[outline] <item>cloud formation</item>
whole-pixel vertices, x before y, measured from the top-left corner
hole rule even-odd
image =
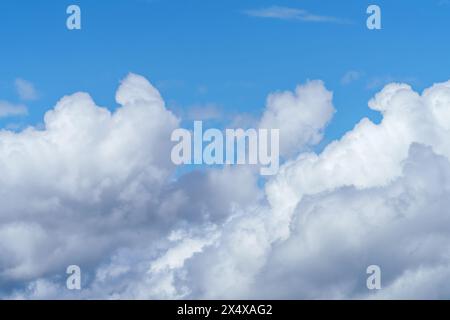
[[[131,240],[141,224],[151,219],[144,209],[151,206],[157,199],[159,190],[170,174],[171,167],[164,158],[170,147],[165,138],[177,124],[177,119],[165,109],[159,93],[143,78],[131,74],[122,84],[117,93],[117,102],[123,106],[114,113],[96,106],[89,94],[79,93],[65,97],[59,101],[55,108],[45,114],[45,130],[30,128],[18,133],[4,131],[0,133],[0,162],[2,166],[0,181],[0,195],[2,204],[0,236],[3,240],[0,249],[1,280],[8,281],[12,279],[23,280],[54,272],[73,259],[86,262],[124,240]]]
[[[267,98],[266,108],[259,125],[261,128],[274,129],[280,129],[280,151],[282,155],[291,156],[301,151],[306,147],[319,143],[323,136],[323,130],[331,119],[335,111],[332,101],[332,93],[326,89],[323,82],[319,81],[309,81],[304,85],[298,85],[294,92],[289,91],[272,93]]]
[[[252,167],[230,167],[189,173],[177,178],[170,162],[170,132],[179,125],[179,120],[167,109],[157,90],[145,78],[130,74],[122,83],[116,95],[120,108],[113,113],[96,105],[88,94],[80,93],[65,97],[45,115],[45,130],[29,129],[19,133],[0,132],[0,198],[3,204],[0,216],[0,282],[3,296],[9,298],[335,298],[446,298],[450,293],[450,287],[444,279],[449,275],[450,219],[448,212],[450,193],[450,82],[436,84],[419,94],[406,84],[390,83],[369,102],[369,108],[381,112],[383,119],[378,125],[364,118],[340,139],[331,143],[318,155],[304,147],[318,142],[334,111],[331,92],[318,80],[297,87],[295,91],[270,94],[260,124],[286,128],[286,137],[280,136],[287,160],[277,175],[266,182],[264,190],[258,188],[258,177]],[[74,292],[65,288],[65,268],[70,264],[79,264],[84,272],[83,290]],[[381,266],[383,289],[376,293],[366,289],[366,267],[372,264]]]
[[[30,82],[26,80],[19,78],[18,77],[15,81],[15,87],[19,96],[21,100],[25,101],[29,101],[36,100],[38,97],[38,93],[33,84]]]
[[[265,18],[279,19],[284,20],[294,20],[306,22],[320,22],[337,23],[344,24],[349,23],[347,20],[335,17],[329,16],[319,15],[308,12],[307,10],[280,6],[272,6],[264,8],[248,10],[244,11],[245,14],[252,17]]]
[[[5,101],[0,101],[0,118],[6,117],[27,115],[28,114],[28,110],[26,106],[21,104],[13,104],[9,102]]]

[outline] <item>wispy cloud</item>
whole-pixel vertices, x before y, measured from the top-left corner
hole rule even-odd
[[[8,117],[13,116],[20,116],[27,115],[28,113],[27,107],[23,105],[17,105],[10,103],[6,101],[0,101],[0,118]]]
[[[368,90],[376,90],[380,89],[386,85],[393,82],[400,83],[408,83],[412,85],[417,85],[418,83],[418,79],[414,77],[404,77],[406,76],[400,77],[390,75],[386,75],[384,76],[376,76],[369,79],[367,84],[366,87]]]
[[[15,81],[15,87],[18,94],[21,100],[28,101],[34,100],[38,99],[38,93],[33,84],[30,82],[26,80],[19,78],[18,77]]]
[[[351,22],[348,20],[336,17],[314,14],[308,11],[303,9],[278,6],[265,7],[267,8],[253,9],[244,11],[245,14],[249,16],[263,18],[268,18],[286,20],[297,20],[307,22],[326,22],[347,24]]]
[[[362,75],[363,74],[359,71],[351,70],[347,72],[346,72],[341,79],[341,84],[343,85],[347,85],[351,83],[360,79]]]

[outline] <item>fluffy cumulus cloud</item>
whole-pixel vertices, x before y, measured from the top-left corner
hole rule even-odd
[[[372,298],[446,298],[450,293],[450,287],[445,280],[450,273],[450,202],[450,82],[437,84],[419,94],[406,84],[389,84],[369,102],[369,107],[380,112],[384,118],[378,125],[364,118],[340,139],[331,143],[319,154],[309,151],[309,147],[319,142],[334,112],[331,92],[318,80],[297,87],[294,92],[281,92],[270,94],[259,127],[280,128],[281,150],[286,160],[277,175],[268,179],[263,189],[254,167],[231,167],[191,172],[179,176],[170,162],[170,133],[180,122],[166,107],[157,90],[144,78],[131,74],[122,83],[115,96],[120,108],[113,112],[98,106],[87,93],[78,93],[64,98],[46,115],[44,129],[30,128],[18,133],[0,132],[0,200],[0,284],[2,296],[8,298]],[[65,286],[65,268],[71,264],[78,264],[83,272],[82,291],[68,291]],[[366,286],[366,267],[374,264],[380,266],[382,273],[382,291],[369,291]]]
[[[54,276],[65,275],[65,268],[71,264],[81,265],[87,276],[95,273],[99,265],[124,248],[143,250],[151,258],[170,241],[165,239],[174,229],[195,223],[202,224],[223,221],[236,204],[246,207],[258,197],[257,178],[246,168],[226,168],[208,173],[194,172],[174,181],[175,169],[170,159],[172,144],[169,137],[180,121],[167,109],[159,93],[145,78],[131,74],[121,83],[116,95],[116,101],[120,106],[113,112],[98,106],[87,93],[78,93],[62,98],[53,109],[45,114],[44,129],[30,128],[18,133],[5,130],[0,132],[0,197],[2,205],[0,216],[0,287],[4,294],[11,292],[16,295],[23,289],[35,288],[37,296],[54,292]],[[237,190],[232,182],[239,182],[243,190]]]
[[[65,97],[59,101],[55,108],[45,115],[45,129],[29,128],[19,133],[4,131],[0,132],[0,159],[1,167],[0,188],[1,208],[0,249],[1,281],[33,279],[56,271],[69,261],[76,260],[85,263],[93,262],[97,256],[116,246],[118,241],[133,241],[137,232],[153,233],[148,229],[140,228],[145,222],[152,221],[150,208],[158,201],[158,193],[171,172],[171,167],[164,158],[170,147],[165,138],[177,124],[177,119],[166,109],[160,95],[145,79],[131,75],[122,83],[117,95],[117,101],[122,107],[113,113],[96,105],[88,94],[80,93]]]
[[[323,129],[331,119],[335,111],[332,101],[332,93],[326,89],[322,81],[309,81],[304,85],[298,85],[294,92],[289,91],[272,93],[267,97],[267,106],[260,122],[260,127],[269,129],[273,128],[280,129],[280,151],[283,156],[291,156],[308,147],[317,144],[323,138]]]

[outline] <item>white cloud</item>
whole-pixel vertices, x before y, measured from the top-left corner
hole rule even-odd
[[[27,101],[36,100],[38,97],[38,93],[33,84],[30,82],[26,80],[19,78],[18,77],[15,81],[15,86],[18,94],[21,100]]]
[[[401,176],[383,187],[357,188],[353,186],[344,186],[311,195],[305,195],[293,213],[289,238],[270,253],[270,263],[258,277],[262,279],[271,279],[268,287],[258,289],[265,296],[271,295],[269,289],[274,286],[280,289],[276,297],[325,298],[369,298],[374,296],[365,287],[365,268],[373,263],[381,266],[383,290],[378,294],[398,298],[423,297],[420,287],[424,284],[415,284],[416,279],[405,277],[408,273],[414,273],[423,268],[443,268],[448,270],[448,257],[446,253],[450,247],[450,234],[441,226],[448,225],[450,217],[444,208],[448,206],[450,179],[450,164],[446,157],[438,156],[428,147],[417,144],[412,144],[408,157],[403,162]],[[397,281],[411,282],[411,287],[416,287],[416,291],[392,293]],[[439,292],[449,287],[434,282],[432,290],[427,291],[437,297]],[[271,275],[270,270],[278,270],[277,275]]]
[[[12,288],[3,294],[11,298],[324,298],[446,298],[450,293],[450,287],[444,279],[449,275],[450,217],[447,209],[450,205],[450,82],[437,84],[419,94],[406,84],[389,84],[369,102],[369,107],[382,113],[383,119],[378,125],[365,118],[340,139],[331,143],[319,154],[304,152],[286,162],[275,177],[266,184],[265,194],[257,188],[257,177],[250,168],[230,168],[186,174],[173,182],[166,135],[179,122],[165,107],[159,93],[142,77],[130,75],[118,89],[117,100],[122,106],[115,114],[97,107],[88,95],[79,93],[62,99],[45,117],[45,131],[29,129],[20,133],[4,132],[0,133],[0,198],[3,204],[0,216],[0,280]],[[285,125],[295,137],[287,143],[291,148],[301,148],[317,140],[333,112],[332,95],[321,82],[313,81],[290,92],[271,94],[262,122]],[[64,282],[54,278],[69,264],[80,264],[91,275],[83,291],[75,293],[64,290]],[[382,271],[382,291],[370,293],[366,287],[366,266],[378,264]],[[311,131],[302,131],[304,120],[315,128]],[[18,283],[27,289],[18,290]]]
[[[27,115],[28,114],[28,110],[26,106],[24,105],[18,104],[20,105],[13,104],[6,101],[0,101],[0,118],[4,117],[19,116]]]
[[[450,245],[450,234],[445,230],[449,217],[446,212],[450,182],[450,172],[448,136],[448,111],[450,107],[450,82],[436,85],[419,95],[406,85],[394,84],[387,87],[371,101],[370,106],[384,114],[383,123],[376,125],[365,119],[344,137],[328,146],[321,155],[303,154],[283,167],[280,173],[267,187],[267,196],[271,206],[235,214],[233,219],[223,225],[220,240],[188,261],[179,272],[187,275],[179,280],[179,288],[191,288],[186,297],[215,298],[328,298],[376,297],[369,294],[365,286],[365,267],[375,263],[382,267],[385,290],[379,293],[394,298],[423,296],[419,290],[427,283],[424,279],[410,286],[416,292],[396,290],[398,281],[406,281],[405,274],[420,272],[421,268],[431,268],[427,274],[437,275],[436,268],[448,271],[448,249]],[[447,297],[449,287],[440,283],[439,277],[427,286],[427,292],[435,297]]]
[[[8,291],[29,282],[26,292],[13,292],[11,297],[21,297],[27,294],[43,297],[58,292],[65,297],[63,282],[55,285],[51,279],[70,264],[79,264],[87,274],[95,274],[98,267],[120,249],[134,250],[149,258],[165,247],[166,237],[173,228],[194,223],[202,224],[207,221],[220,222],[227,218],[233,206],[249,206],[259,194],[256,177],[245,168],[226,168],[208,173],[188,173],[176,182],[172,180],[175,169],[170,160],[171,141],[170,134],[179,124],[179,120],[166,108],[158,91],[143,77],[131,74],[122,82],[115,97],[120,107],[113,113],[96,105],[87,93],[78,93],[62,98],[53,109],[45,114],[43,129],[29,128],[18,133],[4,130],[0,132],[0,199],[2,205],[0,215],[0,287]],[[235,181],[241,185],[238,190],[234,185]],[[184,249],[173,252],[186,252],[189,246]]]
[[[331,119],[335,111],[332,101],[332,93],[325,88],[323,82],[319,81],[310,81],[303,85],[298,85],[294,92],[289,91],[273,93],[268,96],[267,100],[266,109],[260,122],[260,127],[272,129],[273,128],[280,129],[280,151],[282,155],[292,156],[301,151],[306,147],[317,144],[322,138],[324,129]]]
[[[146,223],[152,227],[152,214],[150,208],[158,203],[158,193],[174,169],[164,156],[170,154],[170,133],[178,124],[178,120],[166,109],[158,92],[142,77],[130,75],[122,84],[117,94],[117,100],[121,107],[113,113],[96,105],[88,94],[80,93],[62,98],[53,110],[46,113],[44,131],[30,128],[18,133],[7,131],[0,132],[0,197],[2,204],[0,219],[1,230],[0,237],[10,235],[0,248],[0,257],[1,274],[19,279],[27,279],[53,272],[73,259],[79,262],[92,261],[123,241],[133,241],[136,233],[142,232],[152,238],[151,234],[157,232],[157,227],[145,228]],[[18,238],[31,239],[16,250],[17,243],[13,241],[15,233]],[[27,230],[27,238],[18,236]],[[35,236],[40,240],[33,240]]]
[[[271,206],[241,213],[223,226],[220,240],[216,244],[188,261],[181,272],[188,273],[178,286],[191,289],[187,297],[236,298],[331,298],[378,297],[369,294],[365,286],[365,268],[374,263],[382,267],[385,290],[378,295],[394,298],[423,297],[422,287],[429,296],[441,298],[448,296],[450,287],[440,281],[439,272],[448,273],[448,250],[450,246],[450,235],[446,227],[450,218],[447,211],[450,188],[450,172],[448,134],[448,111],[450,107],[450,82],[436,85],[419,95],[406,85],[394,84],[387,87],[370,102],[371,108],[382,111],[384,117],[381,124],[376,125],[365,119],[341,139],[328,146],[322,154],[303,154],[283,167],[279,175],[267,186],[267,196]],[[432,284],[427,284],[427,275]],[[404,283],[410,284],[403,290]]]
[[[329,16],[320,15],[314,14],[302,9],[294,8],[279,6],[273,6],[265,8],[248,10],[244,11],[244,13],[249,16],[263,18],[269,18],[285,20],[295,20],[307,22],[326,22],[347,24],[349,21],[340,18]]]

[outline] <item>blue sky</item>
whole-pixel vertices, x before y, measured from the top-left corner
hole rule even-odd
[[[32,1],[16,0],[0,2],[0,34],[1,44],[0,75],[0,100],[16,103],[21,103],[14,87],[14,79],[21,78],[34,84],[39,96],[37,100],[25,102],[29,111],[28,116],[2,118],[0,122],[2,127],[14,124],[21,126],[41,123],[45,112],[52,107],[62,96],[79,91],[88,91],[99,105],[115,108],[114,94],[119,82],[129,71],[144,75],[160,90],[170,109],[183,110],[194,106],[215,105],[226,114],[249,113],[257,116],[262,112],[267,94],[277,90],[291,90],[308,79],[322,79],[335,96],[334,102],[338,111],[328,129],[324,143],[340,136],[364,116],[377,120],[379,115],[367,108],[367,102],[386,82],[405,81],[420,90],[435,82],[447,80],[450,67],[448,32],[450,25],[450,4],[443,0],[388,1],[336,0],[259,1],[161,0],[64,1],[58,0]],[[312,22],[286,18],[268,18],[252,16],[249,11],[275,7],[307,10],[310,14],[336,18],[336,21]],[[382,8],[382,31],[369,31],[366,27],[366,7],[374,2]],[[66,9],[69,4],[78,4],[82,11],[82,31],[68,31],[65,26],[67,16]],[[352,71],[358,76],[347,84],[342,81],[345,74]]]

